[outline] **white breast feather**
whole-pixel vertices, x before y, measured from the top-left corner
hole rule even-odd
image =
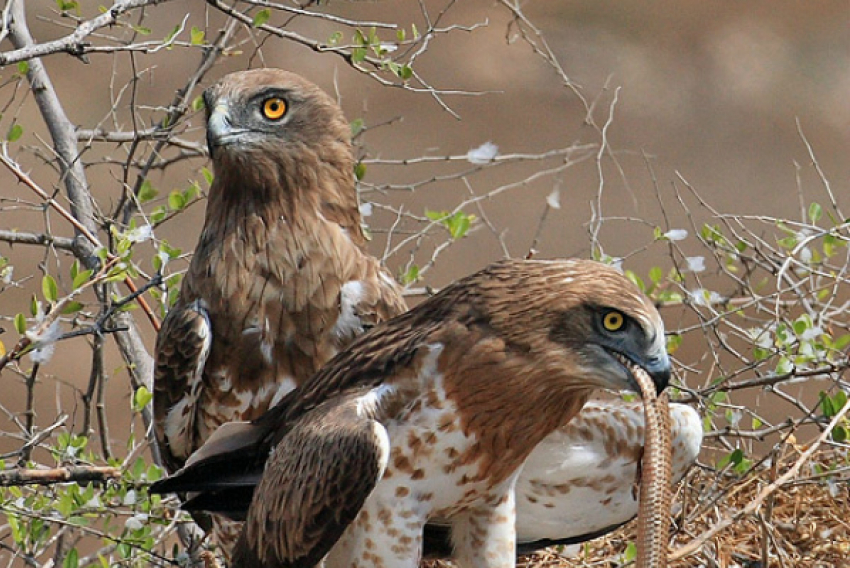
[[[357,307],[362,300],[364,288],[362,282],[358,281],[348,281],[342,287],[340,293],[340,314],[334,326],[333,331],[334,335],[341,339],[353,337],[362,334],[364,330],[362,323],[357,313]]]

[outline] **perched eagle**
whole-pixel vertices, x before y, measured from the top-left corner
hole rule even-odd
[[[337,104],[319,88],[296,75],[271,68],[232,74],[205,91],[207,141],[216,177],[209,192],[205,222],[176,304],[165,318],[155,346],[154,403],[156,435],[167,469],[174,472],[223,422],[254,419],[270,407],[275,400],[311,376],[363,329],[406,310],[398,285],[375,258],[364,252],[365,239],[361,226],[349,126]]]
[[[185,507],[248,517],[233,554],[233,567],[309,567],[325,559],[326,568],[357,566],[416,567],[422,552],[423,530],[430,519],[441,519],[450,524],[454,555],[462,566],[511,566],[516,552],[516,483],[523,464],[537,445],[570,423],[596,388],[639,391],[630,367],[642,366],[662,391],[671,376],[662,320],[652,303],[617,270],[592,261],[502,261],[459,281],[407,313],[380,324],[357,339],[314,376],[281,399],[270,411],[251,422],[231,423],[221,428],[179,473],[153,486],[153,492],[195,492]]]

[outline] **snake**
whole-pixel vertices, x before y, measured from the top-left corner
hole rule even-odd
[[[636,546],[637,546],[636,568],[666,568],[672,496],[671,420],[669,410],[669,398],[666,392],[658,395],[651,377],[641,368],[635,365],[631,370],[640,388],[644,404],[645,432],[645,446],[641,460],[639,492],[639,502]]]

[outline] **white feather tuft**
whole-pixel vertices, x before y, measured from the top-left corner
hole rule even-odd
[[[470,150],[467,154],[467,158],[469,162],[476,165],[480,165],[488,163],[495,159],[498,154],[498,146],[489,141],[476,148]]]

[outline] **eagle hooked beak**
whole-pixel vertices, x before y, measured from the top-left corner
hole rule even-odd
[[[214,156],[214,148],[221,145],[221,142],[229,135],[233,133],[232,125],[230,121],[228,107],[225,103],[221,102],[211,109],[207,121],[207,129],[206,140],[210,156]]]
[[[668,386],[671,378],[672,369],[669,357],[665,351],[662,355],[651,357],[643,366],[652,379],[656,387],[656,392],[659,394]]]
[[[636,356],[630,353],[615,353],[615,357],[628,371],[631,376],[630,381],[633,385],[635,392],[641,392],[637,381],[634,376],[634,367],[641,367],[651,378],[656,388],[656,393],[659,394],[669,385],[672,373],[672,366],[665,347],[657,348],[643,356]]]

